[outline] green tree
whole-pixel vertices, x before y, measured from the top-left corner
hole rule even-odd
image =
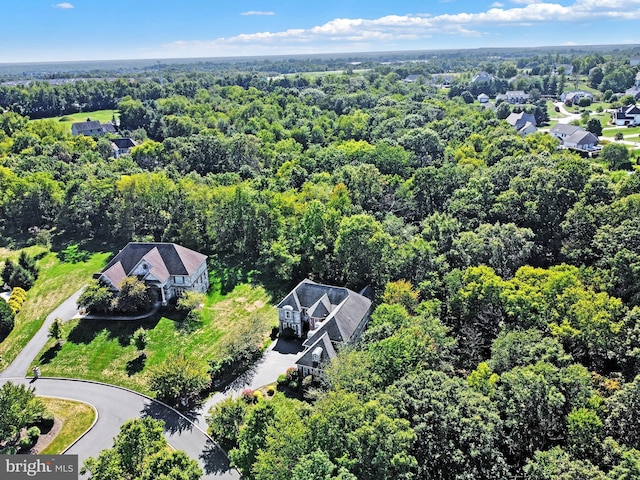
[[[605,426],[607,434],[611,436],[626,446],[631,448],[640,449],[640,377],[636,377],[632,382],[626,384],[612,396],[607,401],[609,413],[605,421]]]
[[[210,410],[207,417],[207,423],[211,434],[216,441],[227,451],[237,446],[237,442],[241,427],[245,422],[245,417],[248,411],[248,405],[242,398],[234,399],[230,397],[214,405]]]
[[[599,119],[595,118],[590,118],[587,123],[586,128],[587,131],[592,133],[597,136],[601,136],[602,134],[602,125]]]
[[[134,313],[148,311],[153,304],[153,298],[152,293],[148,287],[140,280],[135,277],[127,277],[120,283],[118,293],[114,300],[114,310],[124,313]]]
[[[82,292],[77,302],[79,307],[91,312],[106,313],[110,311],[113,305],[114,295],[110,289],[94,280],[89,283],[89,284]]]
[[[147,330],[140,326],[133,334],[131,339],[131,343],[139,350],[143,350],[146,348],[149,338]]]
[[[49,327],[48,336],[51,338],[55,339],[59,345],[62,335],[62,320],[58,317],[56,317],[53,322]]]
[[[0,302],[0,338],[4,338],[13,330],[15,322],[14,323],[15,313],[9,305],[3,298]]]
[[[275,421],[275,407],[272,402],[262,401],[257,404],[249,413],[245,424],[238,436],[238,447],[229,451],[229,457],[233,465],[238,468],[243,475],[251,478],[251,474],[252,468],[259,450],[265,447],[266,443],[266,435],[268,427]]]
[[[592,460],[601,457],[601,446],[604,432],[603,423],[596,412],[587,408],[579,408],[571,411],[567,418],[568,427],[567,446],[567,450],[573,457],[584,460]]]
[[[88,473],[91,480],[112,480],[116,479],[147,480],[157,479],[170,480],[197,480],[201,478],[202,472],[196,460],[188,458],[184,452],[171,450],[163,434],[164,422],[148,417],[130,420],[121,426],[119,434],[115,437],[113,448],[104,450],[96,457],[90,457],[85,461],[80,473],[84,475]]]
[[[0,441],[7,441],[12,442],[16,440],[19,434],[21,429],[32,423],[40,417],[45,411],[44,405],[40,399],[35,396],[35,388],[30,388],[24,385],[7,382],[0,387],[0,423]]]
[[[610,143],[603,146],[600,155],[600,159],[612,169],[614,170],[629,169],[630,165],[629,160],[629,153],[628,149],[625,145],[617,143]]]
[[[164,363],[154,368],[149,377],[149,388],[156,393],[157,397],[161,399],[175,404],[181,401],[188,401],[194,398],[208,386],[210,382],[210,377],[208,371],[208,365],[204,362],[186,356],[181,354],[177,354],[169,357]]]
[[[500,450],[503,434],[502,421],[495,404],[488,398],[469,387],[464,380],[435,371],[421,370],[400,380],[391,391],[399,405],[400,416],[407,419],[416,435],[416,440],[409,451],[417,459],[417,478],[443,478],[460,480],[469,478],[489,480],[499,478],[505,478],[507,465]]]
[[[568,453],[558,446],[546,451],[537,451],[533,457],[529,459],[524,469],[524,476],[525,480],[570,480],[574,479],[589,480],[606,480],[610,477],[589,462],[584,460],[573,460]]]

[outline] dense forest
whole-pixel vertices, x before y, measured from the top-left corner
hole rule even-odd
[[[230,284],[250,276],[282,292],[308,275],[324,283],[375,288],[377,307],[365,336],[326,367],[326,383],[308,389],[306,399],[228,400],[211,414],[211,428],[245,478],[294,479],[626,479],[640,477],[640,296],[640,172],[557,149],[558,141],[543,131],[523,138],[491,110],[463,100],[470,76],[460,75],[458,93],[449,95],[428,82],[402,83],[405,74],[435,75],[447,70],[427,64],[377,65],[362,71],[269,77],[258,72],[234,73],[194,72],[157,79],[85,80],[55,87],[43,81],[0,89],[0,246],[39,242],[59,249],[68,244],[117,248],[129,240],[173,241],[205,253]],[[541,55],[522,60],[477,64],[475,69],[539,75],[525,86],[543,93],[554,62],[571,63],[590,76],[606,62],[611,62],[596,87],[617,92],[632,85],[638,67],[596,54],[567,59]],[[29,121],[34,118],[117,107],[121,131],[139,141],[130,156],[112,159],[109,140],[75,136],[53,120]]]

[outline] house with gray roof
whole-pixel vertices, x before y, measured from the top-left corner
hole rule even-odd
[[[339,348],[359,338],[369,319],[372,303],[371,299],[365,296],[366,290],[358,293],[346,288],[320,284],[308,279],[301,281],[278,305],[279,331],[281,335],[306,339],[304,343],[305,351],[296,364],[301,377],[309,375],[320,375],[323,364],[331,360]]]
[[[476,74],[475,74],[471,81],[471,83],[476,84],[483,84],[490,83],[494,80],[494,76],[488,72],[482,71]]]
[[[98,121],[87,119],[87,121],[81,122],[76,122],[72,124],[72,135],[77,136],[77,135],[94,136],[101,136],[107,133],[116,133],[116,127],[111,123],[107,123],[103,124]]]
[[[564,147],[572,149],[587,151],[591,151],[595,149],[594,147],[598,144],[598,137],[593,134],[593,133],[580,129],[565,139],[563,142]]]
[[[507,102],[512,105],[521,105],[525,104],[529,101],[530,95],[522,91],[508,91],[504,94],[499,94],[496,98],[496,100],[502,100]]]
[[[523,112],[518,113],[511,113],[506,119],[507,123],[508,123],[517,130],[520,135],[527,135],[531,133],[535,133],[537,129],[537,122],[534,115]]]
[[[142,281],[149,287],[157,291],[158,299],[165,305],[169,300],[179,297],[184,291],[192,291],[204,293],[208,290],[209,284],[206,260],[208,256],[173,243],[160,243],[130,242],[111,260],[101,272],[94,274],[94,277],[115,292],[119,291],[122,281],[129,277],[135,277]]]
[[[562,143],[568,137],[572,135],[578,131],[583,130],[581,127],[573,125],[567,124],[561,124],[559,123],[555,125],[550,129],[550,134],[555,137],[559,139]]]

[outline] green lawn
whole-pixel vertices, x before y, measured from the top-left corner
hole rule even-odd
[[[106,110],[101,110],[90,112],[80,112],[59,117],[55,117],[44,119],[32,120],[36,122],[44,120],[53,120],[58,122],[62,125],[66,126],[70,129],[72,123],[86,121],[88,118],[102,122],[100,123],[110,122],[114,116],[118,117],[118,110],[112,110],[108,109]]]
[[[636,142],[640,142],[640,136],[639,138],[640,131],[640,127],[626,128],[628,127],[621,127],[613,129],[603,129],[603,136],[611,138],[614,138],[617,133],[623,133],[623,139],[626,140]]]
[[[62,422],[61,428],[50,442],[39,454],[46,454],[51,455],[60,454],[74,442],[86,431],[90,428],[97,416],[94,408],[85,403],[63,399],[48,397],[39,397],[45,405],[46,409],[54,415],[56,419]]]
[[[101,270],[110,254],[106,253],[99,253],[92,255],[88,261],[74,264],[60,262],[55,253],[48,252],[42,247],[28,247],[27,252],[33,255],[39,253],[44,255],[37,263],[39,270],[38,278],[34,286],[27,293],[26,301],[15,319],[15,326],[9,336],[0,343],[0,369],[5,368],[17,355],[39,329],[47,315],[53,311],[63,301],[89,281],[94,273]],[[7,257],[17,258],[19,252],[2,251],[0,255],[3,259]]]
[[[54,340],[50,340],[36,360],[44,376],[74,377],[101,381],[125,387],[150,395],[147,385],[150,369],[163,363],[170,355],[181,353],[191,358],[207,361],[223,358],[237,345],[247,342],[263,347],[267,345],[271,328],[277,324],[277,313],[267,292],[261,287],[242,283],[225,296],[214,287],[206,298],[201,323],[188,330],[181,328],[181,321],[184,315],[168,310],[155,318],[144,321],[111,321],[75,320],[64,325],[63,332],[65,342],[61,348],[56,348]],[[143,363],[139,358],[139,352],[129,343],[133,332],[141,326],[148,330],[147,359]]]

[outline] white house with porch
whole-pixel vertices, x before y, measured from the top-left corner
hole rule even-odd
[[[154,243],[130,242],[117,254],[101,272],[93,276],[114,291],[118,291],[122,281],[128,277],[135,277],[142,281],[149,287],[158,292],[158,299],[165,306],[169,300],[179,297],[184,291],[193,291],[205,294],[209,287],[208,273],[205,255],[173,243]]]

